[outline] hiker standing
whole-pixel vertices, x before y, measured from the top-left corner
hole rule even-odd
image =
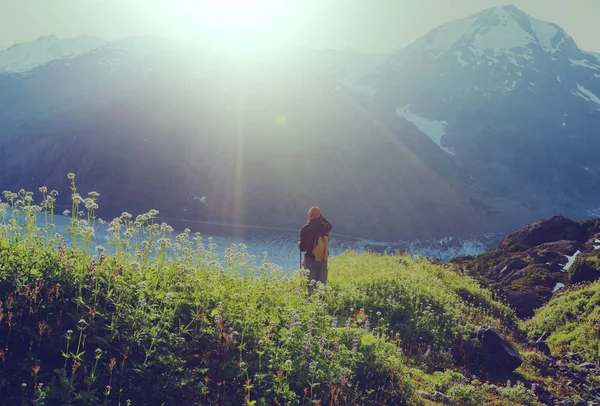
[[[311,296],[315,283],[320,282],[326,285],[328,271],[327,266],[329,243],[329,233],[333,226],[323,217],[319,208],[315,206],[310,209],[308,213],[309,221],[301,230],[299,245],[300,251],[305,253],[304,259],[304,267],[309,270],[309,281],[308,292]]]

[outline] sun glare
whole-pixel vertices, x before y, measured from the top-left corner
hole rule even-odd
[[[192,19],[197,27],[198,35],[208,35],[213,42],[213,45],[228,47],[232,46],[239,47],[255,46],[277,37],[278,33],[282,31],[285,26],[285,20],[291,11],[290,3],[280,0],[183,0],[176,3],[180,11],[187,20]]]

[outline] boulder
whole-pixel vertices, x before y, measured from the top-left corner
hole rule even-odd
[[[535,343],[535,347],[542,353],[547,356],[551,356],[551,351],[549,347],[545,342],[541,341],[542,342],[537,342]]]
[[[587,239],[586,231],[581,224],[562,216],[554,216],[554,217],[532,224],[522,230],[512,234],[501,244],[511,245],[518,244],[528,247],[534,247],[549,242],[564,240],[572,240],[579,241]]]
[[[521,365],[523,361],[521,356],[517,349],[504,338],[498,331],[493,328],[486,327],[482,327],[477,330],[476,337],[480,341],[487,356],[485,359],[491,371],[505,373],[509,373],[513,371]]]

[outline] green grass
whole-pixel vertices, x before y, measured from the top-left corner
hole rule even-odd
[[[249,256],[244,245],[233,246],[219,259],[214,243],[186,230],[176,236],[170,226],[156,222],[156,210],[133,218],[128,212],[108,224],[109,236],[104,247],[91,247],[95,224],[105,223],[96,217],[98,194],[81,197],[72,178],[73,205],[67,237],[53,234],[54,194],[41,189],[42,204],[36,206],[31,192],[5,193],[0,212],[0,405],[26,404],[43,405],[209,405],[394,405],[431,403],[416,391],[444,391],[456,404],[534,404],[531,392],[522,385],[495,388],[478,373],[471,334],[479,325],[492,325],[516,341],[523,335],[513,311],[456,267],[403,255],[383,255],[349,252],[330,260],[330,283],[309,298],[304,273],[285,274],[276,266]],[[540,379],[533,357],[521,367],[535,379]]]
[[[535,315],[526,325],[529,331],[530,336],[548,331],[549,337],[547,341],[553,351],[554,355],[564,356],[567,352],[576,352],[586,360],[592,362],[600,362],[600,281],[591,284],[575,286],[560,294],[543,307],[537,310]]]

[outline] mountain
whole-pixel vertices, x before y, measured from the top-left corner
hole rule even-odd
[[[34,188],[45,182],[68,195],[65,172],[77,172],[79,182],[102,193],[103,209],[130,207],[136,212],[158,207],[168,217],[273,227],[298,227],[305,219],[305,209],[316,203],[324,209],[337,232],[379,240],[460,236],[504,232],[559,213],[581,220],[600,209],[600,142],[597,131],[600,125],[600,60],[581,50],[561,27],[534,19],[514,6],[501,6],[446,24],[392,55],[334,51],[293,50],[275,55],[229,55],[195,48],[164,39],[143,37],[108,43],[67,59],[55,59],[28,71],[0,74],[0,189]]]
[[[499,209],[502,202],[519,202],[522,208],[537,212],[536,216],[557,213],[569,213],[576,217],[584,217],[586,210],[600,207],[600,165],[597,159],[600,149],[597,129],[600,125],[600,61],[594,56],[579,49],[571,37],[557,25],[536,20],[514,6],[503,6],[486,10],[464,19],[451,22],[438,28],[391,56],[375,75],[372,104],[390,116],[397,115],[402,129],[415,128],[422,134],[423,141],[438,147],[439,155],[451,159],[468,174],[473,189],[493,198],[489,201],[492,207]]]
[[[59,39],[55,36],[43,36],[32,42],[16,44],[7,49],[0,51],[0,72],[24,72],[50,61],[61,58],[66,58],[75,56],[86,53],[104,44],[103,40],[93,36],[84,35],[74,38]]]
[[[308,207],[319,204],[339,233],[382,239],[405,237],[474,233],[485,221],[460,183],[456,169],[449,162],[444,165],[443,176],[431,170],[338,84],[337,80],[314,68],[314,63],[299,63],[289,55],[241,61],[172,44],[167,51],[140,54],[111,43],[74,58],[56,60],[22,74],[0,74],[0,163],[0,187],[6,189],[32,188],[44,184],[61,191],[62,203],[70,206],[66,172],[76,172],[81,186],[99,191],[104,208],[130,207],[132,213],[157,208],[167,217],[275,227],[299,227],[305,220]]]

